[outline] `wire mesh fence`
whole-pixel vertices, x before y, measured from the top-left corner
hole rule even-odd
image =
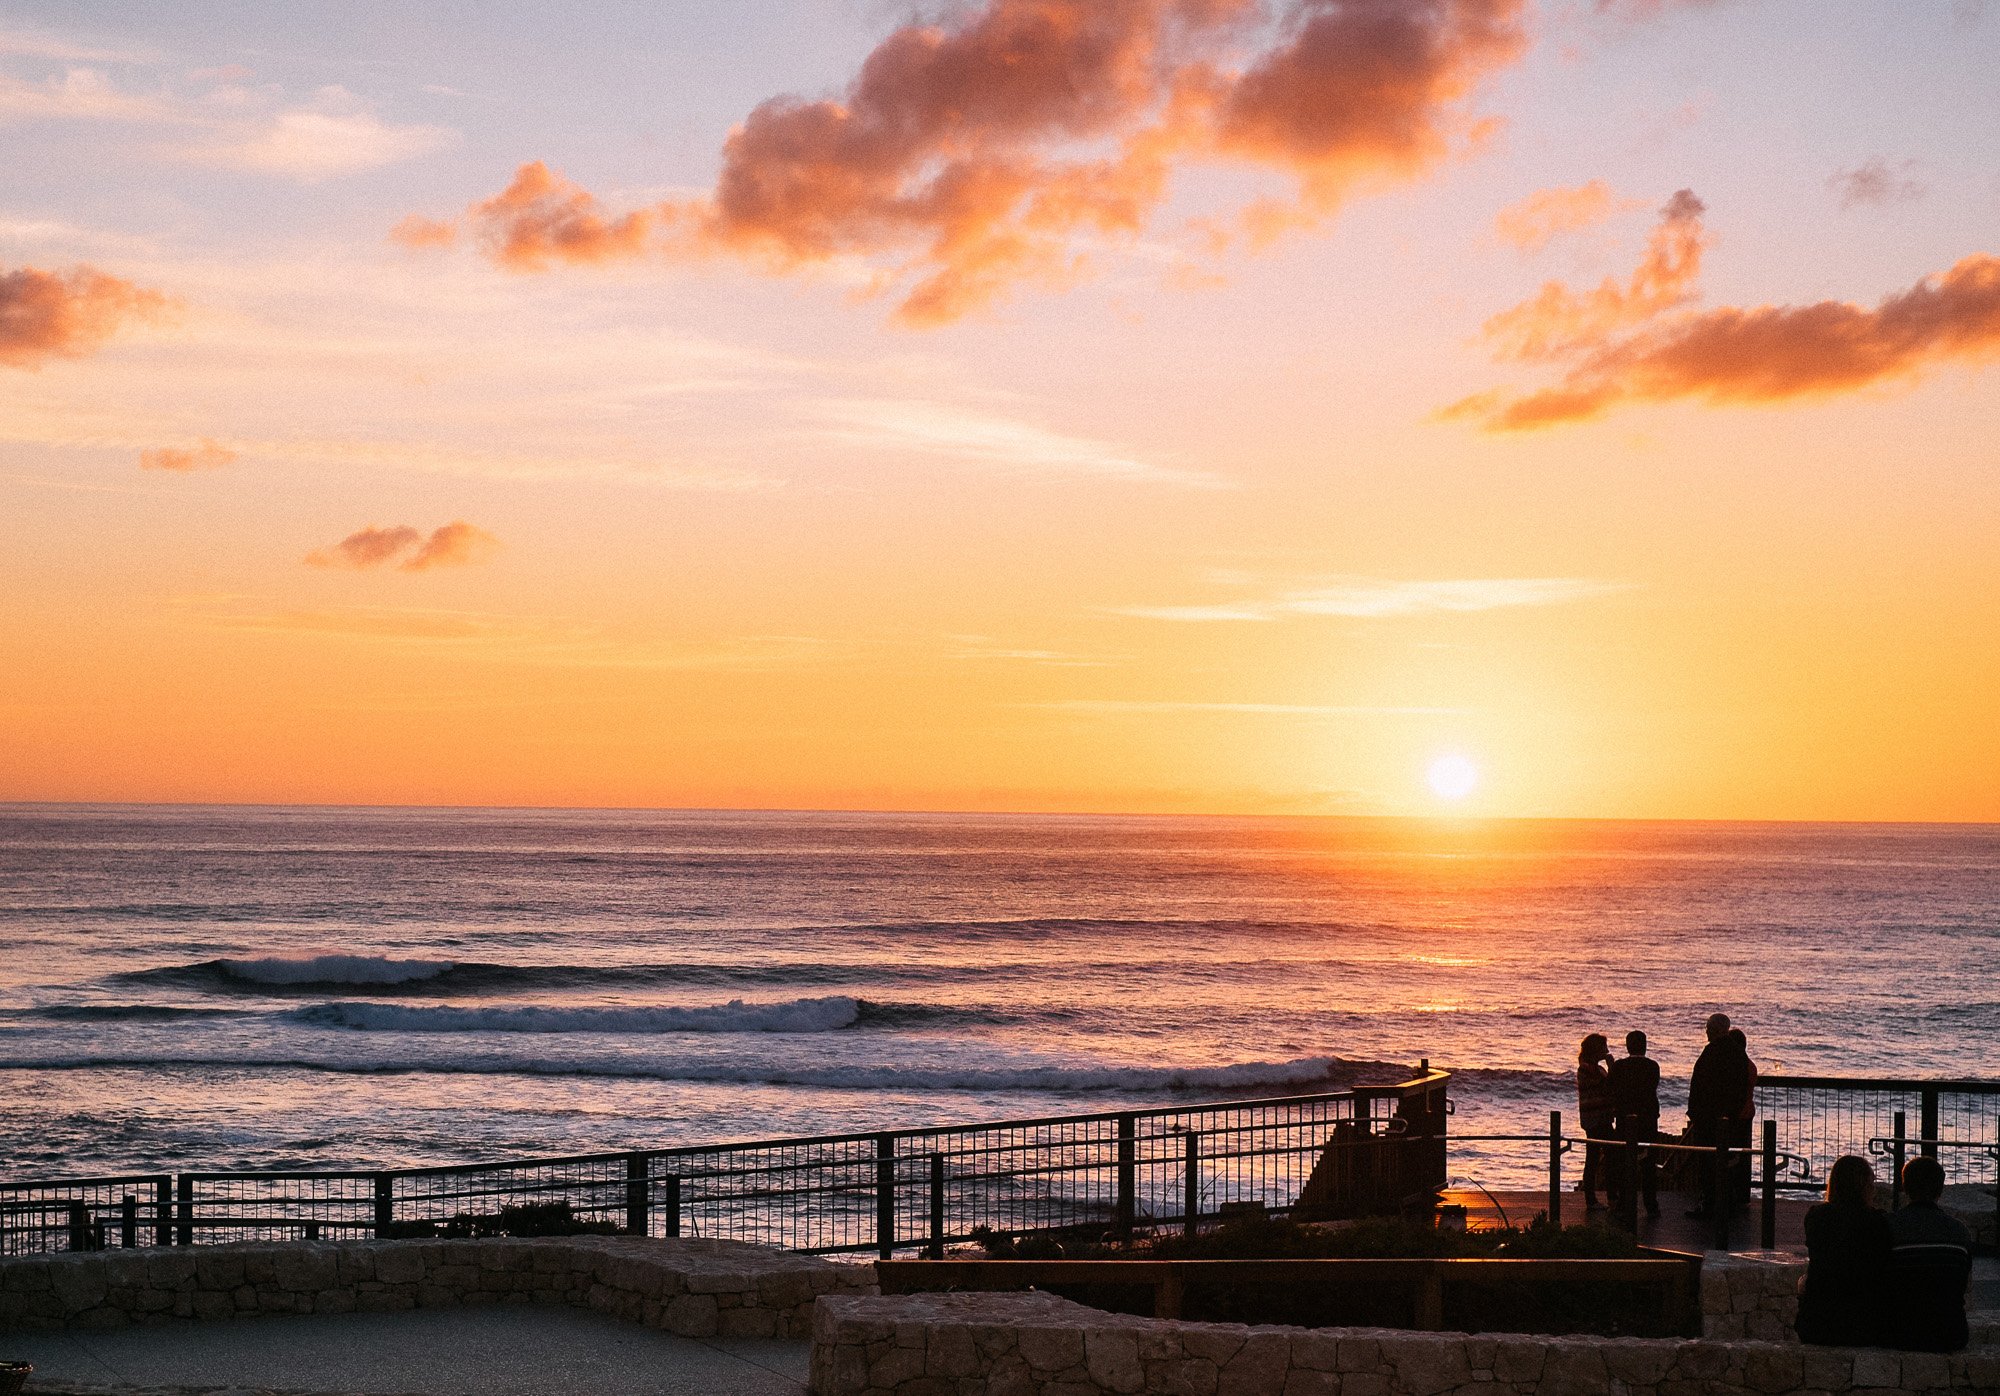
[[[2000,1082],[1961,1080],[1918,1081],[1897,1079],[1767,1076],[1756,1083],[1758,1117],[1778,1122],[1781,1149],[1807,1162],[1810,1171],[1790,1186],[1821,1187],[1834,1160],[1845,1154],[1869,1156],[1872,1140],[1907,1136],[1911,1157],[1922,1151],[1938,1156],[1951,1183],[1986,1183],[1995,1180],[1995,1162],[1991,1150],[2000,1147]]]
[[[1394,1145],[1388,1183],[1413,1190],[1442,1180],[1446,1072],[1428,1072],[1408,1083],[1286,1098],[904,1130],[416,1169],[353,1171],[217,1172],[18,1184],[0,1190],[0,1238],[9,1253],[120,1244],[124,1231],[105,1239],[105,1221],[126,1205],[118,1189],[143,1184],[151,1190],[132,1244],[212,1244],[233,1241],[453,1234],[515,1209],[560,1206],[570,1219],[629,1234],[714,1237],[817,1253],[934,1249],[985,1232],[1013,1235],[1095,1226],[1126,1232],[1214,1217],[1244,1205],[1282,1212],[1306,1196],[1329,1155],[1349,1153],[1370,1142]]]
[[[172,1193],[172,1177],[159,1174],[85,1178],[36,1183],[0,1184],[0,1256],[62,1250],[86,1250],[117,1246],[168,1244],[166,1224]]]

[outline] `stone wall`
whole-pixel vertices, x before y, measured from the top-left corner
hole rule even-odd
[[[0,1259],[0,1329],[111,1328],[156,1321],[304,1313],[375,1312],[494,1303],[543,1303],[586,1307],[684,1336],[805,1337],[811,1332],[813,1303],[824,1294],[874,1293],[873,1268],[839,1264],[735,1242],[605,1237],[525,1239],[258,1243],[182,1248],[149,1248]]]
[[[815,1396],[1226,1396],[1750,1396],[1755,1393],[1805,1393],[1809,1396],[1891,1396],[1904,1392],[2000,1392],[2000,1353],[1977,1351],[1946,1356],[1745,1341],[1621,1339],[1292,1328],[1164,1321],[1103,1313],[1045,1294],[920,1294],[893,1298],[829,1297],[818,1306],[810,1387]]]
[[[1757,1251],[1732,1254],[1709,1253],[1703,1260],[1699,1298],[1702,1336],[1722,1340],[1748,1339],[1771,1342],[1794,1342],[1799,1283],[1805,1272],[1805,1258],[1780,1251]]]

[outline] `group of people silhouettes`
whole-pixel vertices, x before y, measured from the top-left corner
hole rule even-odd
[[[1825,1199],[1804,1218],[1809,1267],[1800,1292],[1796,1331],[1804,1342],[1845,1346],[1876,1345],[1923,1351],[1955,1352],[1968,1342],[1965,1307],[1973,1240],[1966,1226],[1939,1207],[1946,1175],[1936,1158],[1922,1155],[1904,1165],[1900,1181],[1908,1204],[1889,1214],[1874,1207],[1875,1174],[1865,1157],[1841,1157],[1830,1171]],[[1648,1057],[1646,1033],[1627,1033],[1625,1057],[1614,1059],[1604,1034],[1590,1033],[1581,1042],[1577,1070],[1579,1112],[1587,1140],[1582,1187],[1588,1209],[1601,1209],[1600,1185],[1613,1206],[1632,1201],[1622,1190],[1635,1186],[1649,1218],[1659,1216],[1656,1151],[1635,1148],[1636,1178],[1610,1166],[1610,1146],[1660,1143],[1659,1065]],[[1706,1042],[1689,1079],[1686,1133],[1677,1141],[1711,1150],[1719,1144],[1747,1151],[1751,1143],[1757,1068],[1749,1056],[1745,1034],[1719,1012],[1705,1023]],[[1700,1205],[1686,1215],[1702,1219],[1748,1200],[1748,1171],[1735,1178],[1720,1177],[1712,1155],[1702,1155]]]
[[[1581,1041],[1577,1071],[1579,1114],[1587,1140],[1582,1186],[1588,1209],[1602,1208],[1598,1195],[1600,1184],[1613,1207],[1619,1205],[1624,1188],[1636,1185],[1648,1216],[1658,1216],[1658,1159],[1651,1149],[1637,1151],[1637,1179],[1628,1179],[1609,1166],[1608,1143],[1644,1145],[1660,1140],[1659,1065],[1649,1058],[1646,1033],[1636,1030],[1625,1035],[1626,1056],[1613,1059],[1606,1035],[1593,1032]],[[1746,1034],[1732,1026],[1727,1014],[1715,1013],[1706,1022],[1707,1043],[1697,1061],[1689,1082],[1687,1143],[1712,1148],[1721,1143],[1746,1150],[1750,1144],[1757,1070],[1748,1054]],[[1702,1204],[1688,1214],[1703,1219],[1738,1201],[1733,1180],[1718,1176],[1711,1160],[1702,1161]]]

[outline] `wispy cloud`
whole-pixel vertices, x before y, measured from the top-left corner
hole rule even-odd
[[[205,438],[190,447],[160,447],[141,450],[139,457],[140,468],[148,470],[187,473],[226,466],[238,458],[237,451]]]
[[[413,159],[448,148],[461,138],[455,129],[430,124],[393,122],[383,117],[370,102],[340,86],[324,86],[303,100],[292,100],[274,86],[251,87],[238,81],[239,69],[209,70],[207,87],[193,92],[162,77],[149,87],[119,82],[97,67],[77,66],[38,79],[0,73],[0,121],[115,123],[161,130],[158,152],[181,161],[276,175],[310,183]]]
[[[220,127],[212,137],[186,147],[184,157],[197,162],[289,177],[304,182],[313,182],[410,160],[451,147],[460,139],[455,129],[425,124],[396,124],[386,121],[343,88],[322,88],[310,104],[274,111],[253,120]]]
[[[1006,662],[1069,668],[1092,668],[1107,667],[1114,662],[1109,659],[1056,650],[1014,647],[998,643],[984,636],[959,635],[949,637],[951,643],[950,656],[958,660]]]
[[[1913,379],[1943,362],[1983,363],[2000,357],[2000,257],[1975,253],[1870,307],[1840,301],[1684,310],[1698,296],[1697,277],[1706,243],[1700,201],[1684,189],[1667,205],[1640,267],[1626,286],[1608,278],[1595,292],[1580,294],[1551,282],[1534,298],[1492,318],[1486,328],[1499,357],[1564,366],[1554,385],[1522,393],[1496,388],[1441,408],[1440,419],[1473,419],[1492,432],[1530,430],[1589,420],[1622,403],[1695,399],[1718,405],[1773,403],[1850,392],[1888,381]]]
[[[1883,157],[1875,157],[1854,168],[1840,170],[1828,178],[1828,186],[1838,195],[1841,208],[1845,210],[1863,206],[1884,206],[1917,200],[1926,193],[1925,186],[1913,177],[1918,163],[1912,158],[1892,165]]]
[[[152,56],[134,51],[114,49],[82,43],[47,32],[0,26],[0,56],[15,57],[61,62],[92,63],[137,63],[149,61]]]
[[[410,525],[370,526],[354,532],[328,548],[308,554],[304,562],[314,567],[368,570],[394,562],[399,570],[413,572],[471,564],[489,558],[499,547],[498,540],[484,530],[461,520],[442,525],[427,535]]]
[[[1227,488],[1228,481],[1206,472],[1160,464],[1101,440],[1060,433],[1017,419],[938,402],[901,400],[844,400],[825,403],[826,434],[839,439],[1031,474],[1199,488]]]
[[[1076,699],[1031,704],[1037,708],[1084,713],[1127,714],[1210,714],[1297,717],[1326,717],[1460,714],[1467,710],[1458,707],[1395,705],[1188,701],[1182,700],[1106,700]]]
[[[1644,201],[1618,197],[1603,179],[1594,179],[1580,186],[1542,189],[1501,210],[1494,221],[1497,234],[1527,254],[1538,251],[1556,236],[1593,226],[1620,212],[1644,206]]]
[[[34,370],[52,358],[77,358],[95,351],[126,323],[159,317],[171,304],[163,295],[84,265],[61,271],[22,268],[0,274],[0,365]]]
[[[1335,617],[1373,619],[1559,605],[1601,597],[1627,589],[1625,584],[1595,579],[1554,577],[1423,580],[1352,579],[1290,588],[1269,595],[1210,603],[1114,608],[1113,614],[1153,620],[1195,623],[1236,622],[1268,622],[1297,617]]]

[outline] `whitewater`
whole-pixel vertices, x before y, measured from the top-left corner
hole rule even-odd
[[[1402,1078],[1422,1058],[1454,1072],[1455,1129],[1532,1128],[1569,1100],[1570,1063],[1583,1032],[1648,1031],[1674,1097],[1710,1010],[1732,1013],[1767,1073],[2000,1076],[2000,830],[1992,827],[1266,820],[617,812],[7,806],[0,815],[0,1173],[12,1179],[156,1169],[407,1165],[883,1128],[1319,1091]],[[1489,1185],[1534,1173],[1496,1153],[1476,1162]]]

